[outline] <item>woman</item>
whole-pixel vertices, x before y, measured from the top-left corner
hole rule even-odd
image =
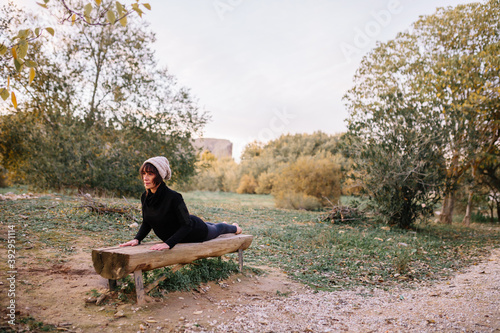
[[[167,187],[163,179],[169,180],[171,176],[171,172],[168,160],[162,156],[158,156],[149,159],[144,162],[140,169],[140,173],[146,190],[141,197],[143,221],[141,226],[134,239],[125,243],[119,245],[120,247],[129,246],[136,246],[145,238],[152,229],[155,233],[164,243],[154,245],[149,249],[154,250],[172,249],[178,242],[201,242],[216,238],[221,234],[230,233],[240,234],[243,230],[235,223],[231,225],[222,222],[217,224],[205,222],[198,217],[193,215],[189,215],[187,208],[181,195]]]

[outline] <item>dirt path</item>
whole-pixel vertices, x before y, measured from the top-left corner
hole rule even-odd
[[[18,307],[22,316],[29,315],[46,323],[57,325],[61,331],[80,332],[264,332],[435,332],[500,332],[500,249],[494,250],[489,258],[450,280],[416,290],[406,290],[394,289],[390,291],[360,289],[353,291],[331,292],[315,292],[304,286],[291,281],[278,271],[267,269],[267,276],[242,275],[238,274],[220,284],[211,283],[203,286],[198,292],[176,292],[161,300],[151,299],[147,306],[141,308],[129,303],[124,304],[115,299],[104,305],[86,304],[85,300],[92,289],[105,292],[106,280],[97,275],[93,270],[88,248],[81,247],[66,262],[57,264],[46,264],[55,261],[54,254],[26,249],[18,275],[19,284]],[[0,285],[0,293],[5,294],[5,285]],[[44,258],[45,263],[38,258]]]
[[[244,302],[231,308],[237,315],[234,321],[219,326],[220,331],[251,332],[334,332],[342,331],[357,332],[500,332],[500,249],[495,249],[488,259],[450,280],[432,286],[409,291],[395,289],[389,292],[379,290],[373,291],[363,290],[327,293],[325,292],[299,291],[285,298],[275,297],[268,301]]]

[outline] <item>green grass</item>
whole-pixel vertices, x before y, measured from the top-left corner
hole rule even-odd
[[[0,332],[8,333],[23,332],[60,332],[56,326],[50,324],[46,324],[41,321],[39,321],[34,318],[30,316],[20,317],[16,318],[15,323],[16,321],[16,326],[9,326],[5,323],[0,323]]]
[[[0,187],[0,194],[12,193],[17,194],[28,193],[28,187],[23,185],[18,185],[20,186],[4,187]]]
[[[246,261],[252,265],[278,267],[286,272],[293,279],[317,288],[327,290],[340,290],[362,285],[372,287],[387,287],[395,284],[408,285],[415,282],[444,279],[467,266],[477,262],[491,247],[500,245],[500,228],[493,226],[491,228],[478,226],[466,228],[459,224],[451,226],[435,225],[421,225],[414,231],[395,229],[386,230],[387,226],[365,221],[347,224],[330,223],[321,221],[322,213],[277,209],[270,205],[264,205],[272,197],[248,195],[244,197],[245,205],[238,205],[240,195],[224,193],[221,197],[218,193],[203,192],[202,196],[188,194],[184,195],[188,206],[196,209],[195,213],[208,219],[218,221],[239,222],[244,231],[256,235],[251,247],[245,254]],[[350,202],[352,198],[343,198],[342,202]]]
[[[183,193],[184,200],[193,204],[200,203],[205,206],[220,207],[220,208],[234,206],[251,207],[274,208],[274,200],[272,196],[268,195],[246,194],[240,194],[221,192],[194,191],[192,192]]]
[[[341,290],[360,286],[386,288],[395,285],[410,286],[420,282],[444,279],[467,266],[475,263],[492,248],[500,245],[500,227],[486,223],[476,224],[470,229],[457,224],[451,226],[437,225],[420,225],[414,232],[391,228],[367,221],[344,224],[321,221],[322,212],[294,211],[274,208],[272,196],[263,195],[241,195],[228,193],[192,192],[183,194],[190,212],[213,222],[238,222],[245,232],[255,236],[253,243],[245,253],[245,264],[255,268],[269,266],[279,268],[295,280],[323,290]],[[74,250],[75,242],[82,237],[92,240],[86,251],[96,247],[109,246],[132,239],[138,229],[129,228],[131,221],[118,214],[99,215],[81,207],[83,200],[74,196],[47,194],[36,199],[0,202],[0,222],[17,225],[18,244],[22,247],[49,248],[56,251],[55,256],[60,260],[65,260]],[[179,277],[172,277],[173,286],[162,285],[165,289],[174,290],[176,284],[190,289],[188,280],[196,280],[201,273],[188,266]],[[130,204],[136,207],[140,206],[138,199],[109,199],[99,199],[110,206],[124,207]],[[152,279],[169,271],[158,270],[145,278]],[[212,270],[231,270],[229,266]],[[231,260],[236,260],[236,255],[228,255]],[[133,215],[140,220],[140,212]],[[153,234],[148,240],[157,240]],[[209,279],[220,279],[221,275]],[[208,265],[218,265],[216,261]]]
[[[238,271],[238,264],[234,261],[225,261],[218,258],[216,259],[201,259],[196,261],[189,265],[185,266],[176,272],[172,272],[169,267],[146,272],[145,281],[146,284],[153,282],[159,277],[166,276],[167,278],[159,284],[158,288],[153,291],[155,296],[160,296],[163,292],[180,291],[188,291],[199,287],[202,283],[206,283],[210,281],[215,281],[224,280]]]

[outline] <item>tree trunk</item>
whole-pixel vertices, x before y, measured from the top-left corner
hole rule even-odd
[[[455,192],[453,191],[447,194],[443,202],[442,212],[441,213],[440,218],[440,222],[446,224],[452,224],[452,220],[454,208],[455,198]]]
[[[468,196],[468,200],[467,204],[466,211],[463,221],[463,224],[467,225],[465,226],[470,226],[471,222],[471,214],[472,206],[473,190],[471,189],[470,188]]]
[[[490,223],[494,223],[494,207],[493,202],[490,206],[489,204],[490,212]]]
[[[500,201],[496,201],[497,211],[497,221],[500,222]]]

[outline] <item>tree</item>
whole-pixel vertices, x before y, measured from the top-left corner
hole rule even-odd
[[[442,100],[442,110],[447,116],[450,138],[448,146],[450,154],[448,172],[448,178],[451,186],[441,217],[443,222],[450,223],[453,211],[453,186],[459,181],[466,171],[470,169],[475,180],[478,168],[499,142],[500,130],[498,120],[500,116],[500,82],[497,75],[500,70],[500,60],[498,56],[500,49],[500,1],[494,0],[483,4],[474,4],[458,6],[454,9],[442,10],[422,22],[421,29],[432,50],[429,54],[430,59],[436,61],[431,71],[430,82],[434,83],[431,87],[437,98]],[[471,192],[468,198],[472,198]]]
[[[484,186],[488,189],[487,194],[489,200],[496,206],[497,216],[500,221],[500,150],[498,146],[497,146],[488,158],[483,161],[481,165],[479,165],[478,172],[479,183]],[[490,216],[493,216],[492,212]]]
[[[453,194],[456,186],[467,170],[476,169],[497,144],[500,133],[499,127],[500,85],[498,74],[500,70],[499,44],[500,1],[492,0],[484,4],[474,3],[445,9],[441,8],[433,15],[423,17],[415,23],[410,31],[401,33],[393,40],[379,45],[364,58],[354,78],[355,85],[345,96],[350,113],[349,128],[353,136],[363,138],[359,133],[367,128],[378,129],[377,120],[387,121],[383,112],[394,112],[389,106],[401,108],[423,122],[426,129],[433,120],[441,132],[430,146],[440,143],[446,164],[446,176],[443,182],[446,186],[447,197],[443,204],[442,221],[450,223],[453,210]],[[376,125],[363,125],[364,120]],[[395,106],[393,97],[399,100]],[[432,132],[421,132],[423,136]]]
[[[21,86],[29,97],[22,101],[18,110],[1,118],[0,154],[2,163],[15,178],[44,187],[56,187],[94,188],[129,193],[137,191],[140,187],[136,180],[138,166],[148,157],[161,154],[167,154],[173,167],[173,178],[180,181],[194,172],[195,154],[190,142],[192,134],[201,130],[207,119],[206,114],[199,111],[188,90],[177,86],[175,79],[164,69],[158,68],[151,45],[155,37],[144,24],[139,24],[132,18],[128,25],[85,26],[80,29],[67,26],[50,44],[34,43],[29,52],[36,52],[41,55],[38,70],[39,74],[34,80],[32,85],[23,85],[18,81],[11,83],[16,87]],[[23,124],[21,129],[12,127],[12,123]]]
[[[37,60],[35,56],[27,57],[28,51],[32,44],[39,41],[45,31],[54,37],[55,29],[51,27],[42,28],[38,27],[20,29],[16,34],[9,30],[9,22],[12,18],[4,7],[3,12],[7,14],[4,18],[0,18],[0,29],[4,34],[0,34],[0,67],[4,73],[0,78],[0,96],[4,101],[11,97],[11,101],[14,107],[17,108],[17,100],[15,92],[10,88],[10,80],[22,80],[21,74],[24,68],[29,68],[29,73],[28,82],[31,83],[36,75]],[[118,22],[125,27],[127,23],[127,18],[133,11],[142,17],[143,12],[140,5],[146,9],[151,10],[151,6],[147,3],[139,4],[138,0],[130,6],[130,8],[117,1],[114,3],[110,1],[94,0],[84,5],[79,2],[81,10],[73,8],[68,0],[57,0],[60,5],[60,23],[71,22],[72,25],[106,26],[113,25]],[[37,3],[42,7],[48,9],[48,4],[50,0],[43,0],[43,3]],[[13,1],[9,0],[8,7],[15,10],[20,11],[14,5]]]
[[[344,139],[347,155],[354,160],[356,170],[366,192],[379,211],[389,224],[397,225],[403,228],[408,228],[421,216],[427,216],[437,202],[443,185],[444,171],[444,161],[442,147],[443,136],[441,127],[431,118],[425,118],[426,111],[417,106],[409,105],[399,96],[388,95],[384,101],[385,105],[371,109],[360,109],[350,115],[348,131]]]

